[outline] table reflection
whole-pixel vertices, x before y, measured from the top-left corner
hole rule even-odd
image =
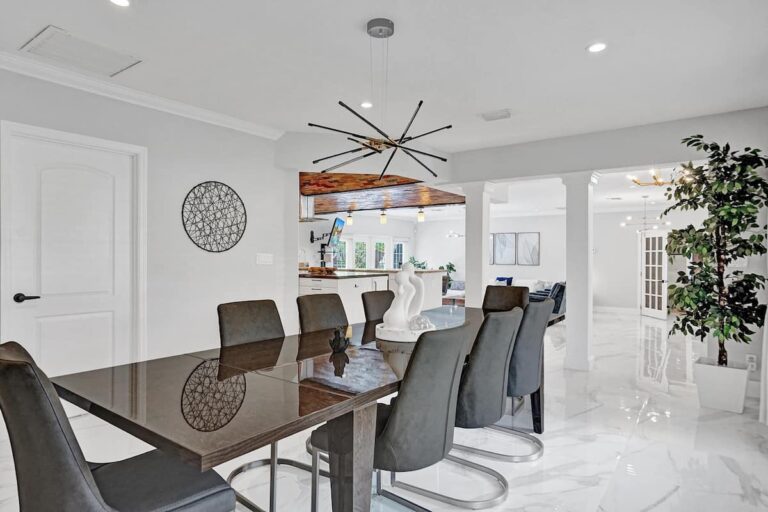
[[[246,380],[244,374],[228,375],[230,371],[221,372],[221,367],[218,359],[202,361],[190,374],[183,385],[181,396],[181,410],[184,419],[190,427],[201,432],[211,432],[223,428],[236,416],[242,405],[246,394]]]

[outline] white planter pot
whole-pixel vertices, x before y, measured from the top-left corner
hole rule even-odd
[[[716,361],[710,358],[700,357],[694,364],[694,372],[700,407],[705,407],[739,413],[743,413],[749,375],[746,366],[739,363],[730,363],[724,367],[717,365]]]

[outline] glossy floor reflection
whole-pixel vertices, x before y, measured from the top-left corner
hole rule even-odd
[[[595,368],[590,374],[562,370],[565,351],[564,324],[549,328],[546,348],[545,455],[535,463],[512,464],[475,459],[503,473],[511,483],[508,501],[492,510],[509,512],[568,511],[755,511],[768,509],[768,428],[757,423],[757,400],[749,399],[743,416],[698,408],[691,365],[701,346],[677,336],[668,340],[666,323],[629,314],[597,312],[595,319]],[[86,456],[92,460],[115,460],[144,451],[150,447],[87,414],[72,421]],[[436,468],[399,476],[404,480],[467,498],[480,498],[493,491],[492,483],[445,462]],[[309,474],[289,469],[279,471],[279,510],[294,511],[309,510]],[[3,431],[0,441],[0,511],[17,510],[15,479],[8,439]],[[457,442],[497,451],[523,452],[526,447],[494,431],[457,431]],[[268,502],[267,470],[240,477],[236,485],[259,504]],[[309,461],[304,451],[305,432],[280,442],[280,455]],[[268,456],[266,448],[217,468],[224,475],[242,462]],[[434,511],[458,510],[399,490],[401,494]],[[376,498],[372,510],[377,512],[405,510],[389,501]],[[518,416],[506,420],[524,427],[531,426],[527,405]],[[329,485],[321,480],[321,510],[330,510]]]

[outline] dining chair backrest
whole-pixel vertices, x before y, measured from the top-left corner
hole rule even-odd
[[[462,374],[458,395],[456,415],[456,426],[463,428],[482,428],[492,425],[500,420],[504,414],[507,397],[509,370],[513,349],[523,315],[521,307],[508,312],[496,312],[487,314],[481,326]]]
[[[521,286],[487,286],[482,306],[484,313],[504,311],[509,311],[516,307],[524,308],[529,302],[529,288]]]
[[[278,310],[273,300],[251,300],[221,304],[217,307],[221,345],[225,347],[285,337],[284,330]]]
[[[544,337],[555,302],[550,298],[543,301],[529,303],[525,309],[512,354],[509,370],[509,378],[507,390],[508,396],[519,397],[528,395],[538,390],[541,385],[543,366],[543,345]]]
[[[389,471],[411,471],[427,467],[443,459],[452,447],[455,418],[457,393],[471,331],[469,324],[453,328],[422,333],[417,341],[403,378],[397,398],[393,404],[386,424],[375,442],[374,457],[374,467]]]
[[[339,295],[334,293],[327,294],[305,295],[297,298],[300,326],[301,332],[309,332],[335,328],[348,325],[348,321],[343,304]]]
[[[390,308],[395,296],[394,292],[390,290],[380,290],[378,291],[363,292],[362,297],[363,304],[366,320],[367,322],[376,321],[383,319],[384,313]]]
[[[101,512],[114,510],[104,502],[53,385],[24,348],[14,341],[0,345],[0,405],[8,432],[14,460],[20,508],[23,511]]]

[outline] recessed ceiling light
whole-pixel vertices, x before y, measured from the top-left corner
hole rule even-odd
[[[130,5],[130,0],[110,0],[112,4],[122,7],[129,7]]]
[[[373,105],[371,102],[367,101],[363,101],[360,105],[360,107],[365,109],[369,109],[373,107]]]
[[[598,53],[604,51],[607,47],[608,46],[604,43],[600,42],[597,42],[592,44],[587,47],[587,51],[591,53]]]

